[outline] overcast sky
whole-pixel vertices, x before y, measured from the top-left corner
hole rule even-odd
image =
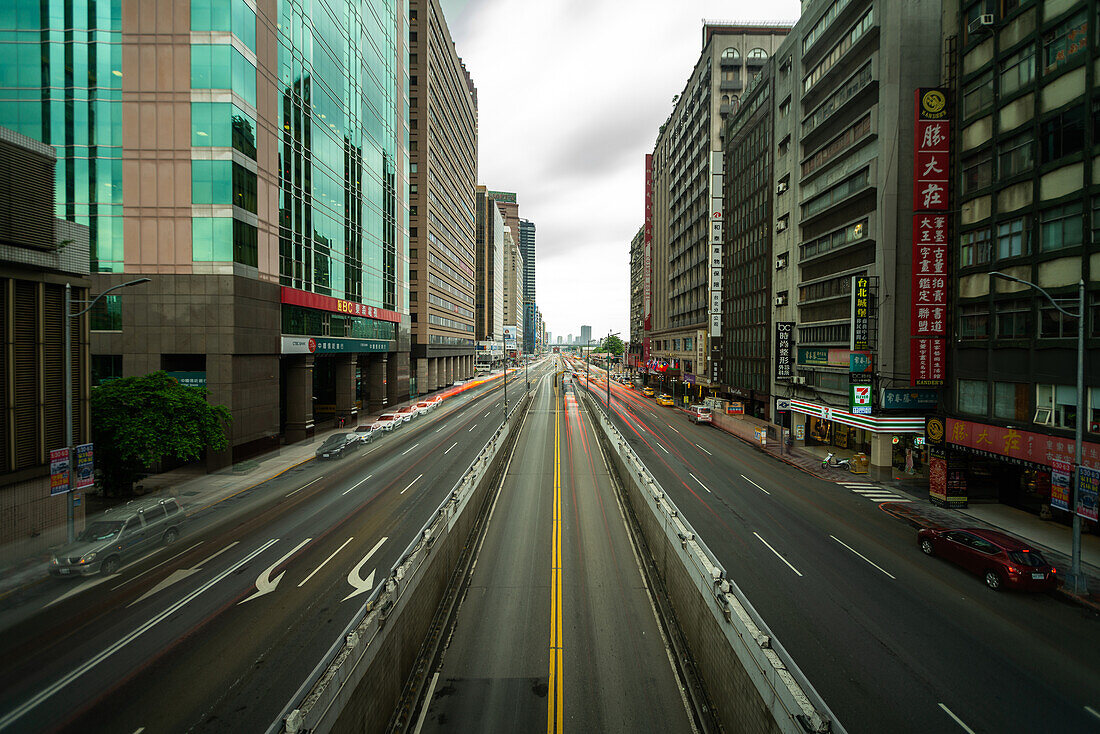
[[[479,92],[479,182],[491,189],[517,192],[521,215],[536,224],[536,300],[554,337],[579,334],[581,323],[593,326],[593,337],[613,331],[629,336],[629,242],[644,221],[644,156],[653,149],[658,129],[672,111],[672,97],[682,91],[702,48],[702,19],[729,21],[795,21],[799,15],[799,0],[501,0],[441,0],[451,33]]]

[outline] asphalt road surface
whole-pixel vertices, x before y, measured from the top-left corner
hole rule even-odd
[[[447,400],[444,405],[340,460],[310,462],[190,518],[177,542],[123,567],[116,576],[50,580],[17,600],[32,613],[4,632],[0,646],[0,731],[223,732],[263,731],[272,723],[364,603],[376,580],[382,579],[503,420],[502,385],[499,379]],[[514,405],[525,382],[509,377],[509,405]]]
[[[838,472],[836,481],[821,480],[775,459],[712,426],[691,424],[685,412],[657,405],[640,392],[612,382],[612,404],[620,429],[849,732],[1100,732],[1100,619],[1095,613],[1053,595],[990,591],[977,576],[918,551],[916,530],[881,509],[881,503],[845,487],[851,476]],[[591,382],[593,395],[606,402],[602,374]]]
[[[692,726],[589,418],[582,412],[571,380],[557,388],[551,376],[541,379],[503,480],[451,638],[429,688],[421,732],[577,731],[582,732],[690,732]]]

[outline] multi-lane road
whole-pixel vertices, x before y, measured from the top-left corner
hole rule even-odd
[[[0,644],[0,731],[262,731],[272,723],[414,537],[503,420],[503,382],[499,379],[445,401],[443,406],[340,460],[309,462],[247,492],[203,510],[189,520],[179,540],[105,578],[51,580],[18,597],[23,619],[4,630]],[[510,376],[509,404],[514,406],[526,384]]]
[[[915,530],[879,508],[883,497],[847,488],[839,472],[836,482],[816,478],[777,460],[710,425],[694,425],[683,411],[659,406],[638,391],[612,382],[612,406],[619,428],[761,615],[849,732],[975,732],[1100,731],[1100,620],[1095,613],[1050,595],[994,592],[965,571],[919,552]],[[601,374],[591,385],[592,396],[605,403],[606,387]]]

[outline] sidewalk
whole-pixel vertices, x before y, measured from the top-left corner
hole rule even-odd
[[[730,420],[715,421],[715,426],[751,444],[763,452],[820,479],[841,484],[848,480],[901,491],[910,499],[906,502],[884,502],[880,504],[883,510],[916,528],[929,527],[975,527],[996,530],[1017,537],[1042,550],[1045,556],[1063,573],[1068,573],[1070,566],[1071,528],[1067,525],[1041,519],[1036,515],[997,503],[972,505],[966,509],[943,508],[932,504],[928,497],[927,477],[911,477],[891,467],[871,467],[869,474],[851,474],[839,469],[826,469],[820,464],[828,447],[785,447],[771,438],[763,447],[754,437],[754,430],[769,426],[765,421],[745,416],[727,416],[737,424],[729,426]],[[1057,592],[1073,600],[1100,611],[1100,535],[1082,534],[1082,571],[1087,575],[1089,594],[1077,596],[1064,586]]]

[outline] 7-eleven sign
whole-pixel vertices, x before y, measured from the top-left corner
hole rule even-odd
[[[850,405],[852,414],[871,414],[872,402],[872,385],[850,385]]]

